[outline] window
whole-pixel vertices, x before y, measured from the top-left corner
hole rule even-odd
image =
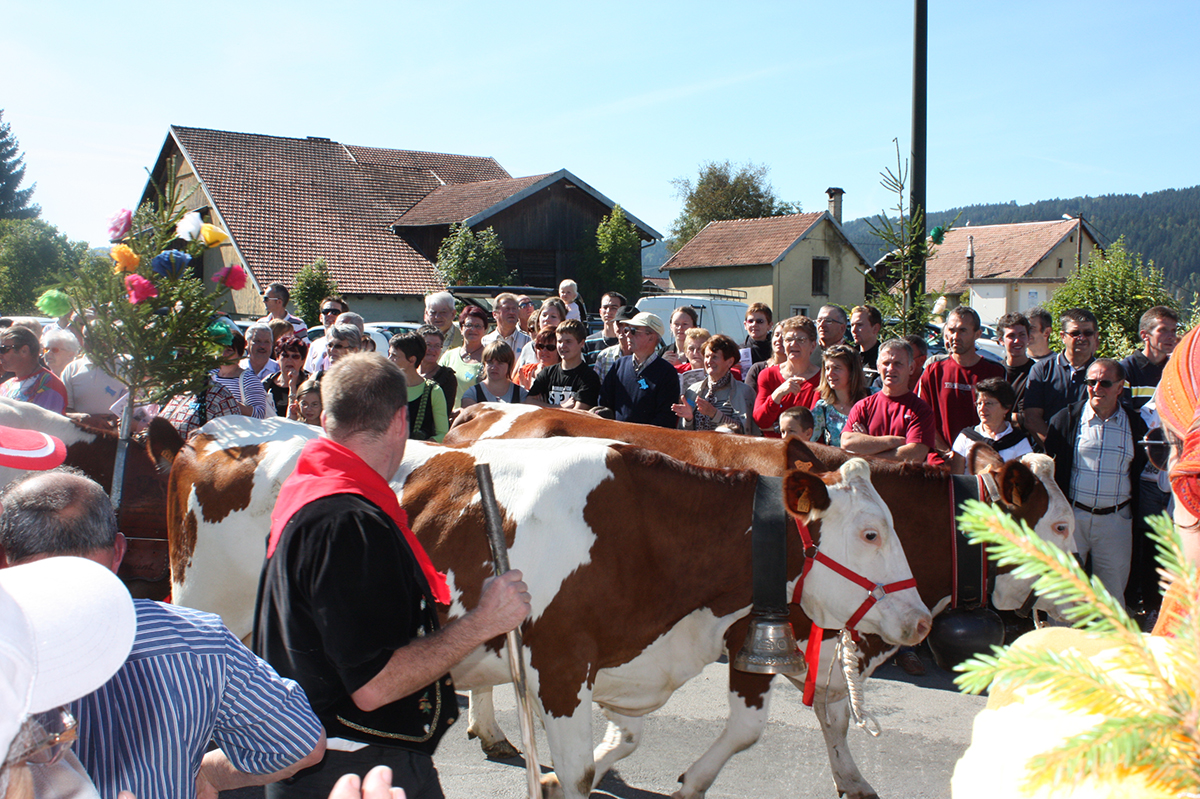
[[[791,305],[790,307],[792,316],[809,316],[809,306],[799,305]]]
[[[1058,257],[1057,262],[1057,269],[1060,270],[1063,268],[1063,259]]]
[[[829,293],[829,258],[825,257],[814,257],[812,260],[812,290],[811,292],[813,296],[827,296]]]

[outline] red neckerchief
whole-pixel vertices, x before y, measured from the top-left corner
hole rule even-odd
[[[327,438],[310,440],[304,447],[294,470],[283,485],[271,517],[272,522],[267,551],[268,559],[273,555],[286,524],[305,505],[318,499],[339,494],[359,495],[383,510],[399,527],[415,557],[430,587],[434,600],[443,605],[450,605],[450,592],[444,575],[435,569],[429,557],[409,527],[407,517],[387,481],[351,450]]]

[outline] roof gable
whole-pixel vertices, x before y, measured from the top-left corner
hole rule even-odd
[[[961,293],[967,289],[968,279],[967,247],[973,237],[974,275],[975,279],[1017,279],[1027,275],[1059,244],[1074,232],[1080,223],[1077,219],[965,227],[951,229],[926,263],[926,285],[928,291],[940,293]],[[1095,239],[1085,224],[1084,229],[1089,238]]]
[[[662,266],[663,270],[691,268],[774,264],[798,241],[802,239],[821,219],[827,216],[826,211],[803,214],[711,222],[690,240]]]
[[[510,179],[508,173],[491,158],[349,146],[321,138],[298,139],[173,126],[154,177],[160,177],[170,142],[174,141],[200,181],[259,285],[278,281],[291,285],[302,266],[324,256],[341,291],[352,294],[421,294],[441,287],[432,263],[389,229],[391,223],[441,185],[470,181]]]
[[[546,175],[482,181],[473,183],[439,186],[395,220],[394,225],[398,227],[445,225],[466,220],[484,212],[525,189],[541,181]]]

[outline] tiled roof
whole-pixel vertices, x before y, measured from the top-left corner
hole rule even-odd
[[[967,254],[968,242],[973,236],[974,274],[975,278],[1019,278],[1026,275],[1058,244],[1072,233],[1078,224],[1078,219],[1040,222],[961,227],[951,229],[926,263],[926,285],[928,291],[940,293],[961,293],[967,289],[968,271]]]
[[[234,239],[247,265],[260,285],[276,281],[291,285],[301,267],[324,256],[341,291],[353,294],[422,294],[441,287],[430,261],[389,230],[390,224],[432,191],[449,182],[508,180],[509,174],[490,158],[349,146],[319,138],[298,139],[173,126],[170,133],[193,166]]]
[[[393,223],[398,226],[416,226],[439,225],[461,222],[484,211],[542,180],[547,174],[528,177],[481,181],[463,184],[439,186],[413,206]]]
[[[668,260],[661,269],[668,270],[688,268],[772,264],[790,247],[824,216],[825,211],[784,216],[711,222]]]

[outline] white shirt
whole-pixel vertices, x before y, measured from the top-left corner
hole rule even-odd
[[[510,336],[500,336],[499,330],[497,329],[485,335],[481,340],[481,344],[487,345],[497,340],[503,340],[509,345],[515,355],[521,353],[525,345],[532,340],[529,335],[517,327]]]
[[[1005,461],[1014,460],[1033,452],[1032,447],[1026,437],[1017,445],[998,451],[999,456]],[[951,449],[965,458],[971,445],[976,442],[961,433],[956,438]],[[975,426],[973,430],[986,438],[996,441],[1001,439],[1013,431],[1011,424],[1006,422],[1005,426],[998,436],[993,436],[980,424]]]

